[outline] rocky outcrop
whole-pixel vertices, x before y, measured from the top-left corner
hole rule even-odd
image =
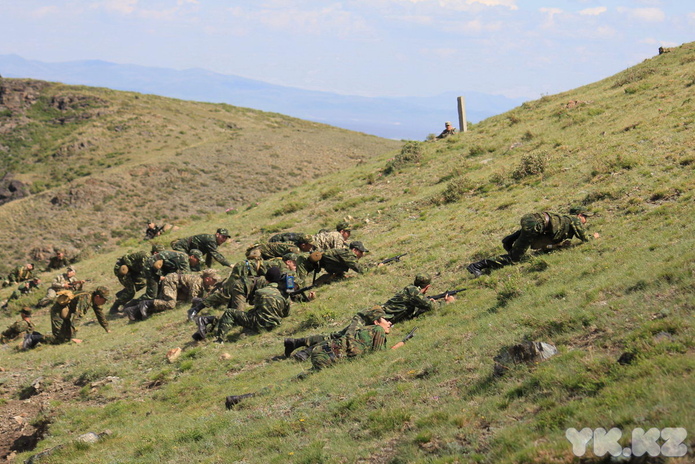
[[[1,205],[10,201],[26,197],[30,194],[28,185],[16,179],[12,179],[10,175],[7,175],[0,180],[0,205]]]

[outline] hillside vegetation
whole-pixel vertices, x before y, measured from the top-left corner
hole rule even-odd
[[[469,132],[436,142],[408,142],[396,156],[386,154],[271,196],[235,215],[212,214],[181,229],[180,236],[228,227],[237,238],[221,251],[239,261],[246,246],[275,229],[312,232],[350,216],[354,235],[372,251],[363,259],[369,263],[407,251],[402,260],[319,290],[316,302],[293,305],[292,313],[276,331],[254,336],[233,329],[225,345],[192,342],[193,325],[185,321],[186,306],[139,323],[115,320],[110,334],[104,333],[89,313],[79,330],[82,345],[42,346],[26,353],[2,346],[2,420],[39,440],[34,449],[26,445],[15,458],[19,462],[40,451],[63,445],[38,461],[49,463],[287,463],[514,463],[693,462],[693,417],[695,227],[693,223],[695,148],[695,44],[686,44],[595,84],[537,100],[473,126]],[[343,327],[356,311],[383,302],[420,272],[434,275],[433,292],[466,287],[457,300],[434,313],[394,326],[391,343],[417,326],[417,335],[400,350],[373,354],[297,379],[309,366],[283,359],[283,338],[328,332]],[[531,256],[529,260],[474,280],[464,269],[469,262],[503,253],[500,239],[517,228],[522,214],[545,210],[562,212],[578,203],[595,212],[587,226],[602,237],[559,252]],[[574,456],[566,429],[621,429],[620,446],[629,448],[633,429],[685,427],[688,454],[683,457],[612,458],[595,456],[591,442],[583,457]],[[493,358],[509,347],[527,340],[554,344],[559,353],[542,363],[510,365],[501,375],[495,375]],[[111,266],[126,247],[85,260],[80,274],[116,289]],[[228,412],[224,407],[225,395],[259,392]],[[111,432],[94,445],[74,442],[79,434]],[[40,331],[50,330],[46,311],[35,316]],[[179,359],[169,364],[166,353],[177,346],[184,350]],[[0,322],[5,326],[16,316],[7,314]],[[41,378],[39,394],[31,388]],[[28,416],[12,422],[24,410]]]
[[[245,208],[264,196],[311,180],[321,175],[347,167],[399,146],[397,142],[285,116],[222,104],[188,102],[150,95],[29,80],[0,78],[0,183],[11,179],[24,183],[30,196],[0,205],[0,269],[0,276],[17,264],[49,254],[57,247],[69,250],[71,256],[112,249],[115,244],[142,236],[146,220],[182,225],[228,210]]]

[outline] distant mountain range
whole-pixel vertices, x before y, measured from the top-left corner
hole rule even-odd
[[[187,100],[228,104],[278,113],[388,138],[422,140],[430,133],[438,133],[443,129],[444,121],[449,120],[457,124],[457,96],[465,96],[467,120],[474,123],[511,109],[521,104],[524,100],[476,92],[444,93],[430,97],[371,97],[350,96],[301,89],[270,84],[260,81],[198,69],[177,70],[133,65],[124,65],[95,60],[50,63],[28,60],[16,55],[0,55],[0,75],[4,77],[40,79],[68,84],[92,86],[151,94]]]

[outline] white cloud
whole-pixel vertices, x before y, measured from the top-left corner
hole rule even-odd
[[[692,13],[688,13],[687,16],[688,23],[691,24],[695,25],[695,12],[690,12]]]
[[[33,17],[41,17],[53,15],[57,14],[61,10],[56,6],[45,6],[35,10],[31,13]]]
[[[478,3],[487,6],[502,6],[507,7],[512,10],[518,10],[518,6],[516,4],[516,0],[467,0],[466,3],[471,4]]]
[[[97,8],[101,7],[107,10],[123,14],[129,14],[133,13],[138,2],[138,0],[107,0],[102,2],[92,4],[92,8]]]
[[[480,6],[487,7],[505,7],[511,10],[518,10],[517,0],[368,0],[371,5],[379,3],[394,4],[410,3],[413,4],[431,4],[443,9],[443,11],[449,10],[460,11],[468,11]]]
[[[623,8],[618,8],[619,13],[625,13],[630,17],[641,21],[650,22],[661,22],[665,20],[665,13],[661,9],[657,8],[635,8],[637,9]]]
[[[541,26],[546,28],[554,26],[554,17],[565,12],[561,9],[555,8],[551,8],[543,7],[538,10],[547,15],[547,19],[545,23]]]
[[[593,8],[588,8],[580,11],[579,13],[580,15],[597,16],[607,11],[607,7],[597,7]]]

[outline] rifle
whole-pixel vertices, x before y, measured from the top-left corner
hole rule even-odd
[[[404,344],[406,342],[410,339],[413,338],[417,327],[415,327],[401,340]]]
[[[387,264],[393,262],[399,262],[402,257],[408,254],[407,252],[393,257],[388,258],[380,262],[379,264]]]
[[[313,284],[297,289],[287,293],[291,296],[296,295],[303,294],[308,291],[314,288],[314,284]]]
[[[438,294],[427,297],[433,300],[437,300],[445,298],[448,295],[456,295],[456,294],[464,291],[468,289],[462,288],[464,289],[460,289],[448,291]]]

